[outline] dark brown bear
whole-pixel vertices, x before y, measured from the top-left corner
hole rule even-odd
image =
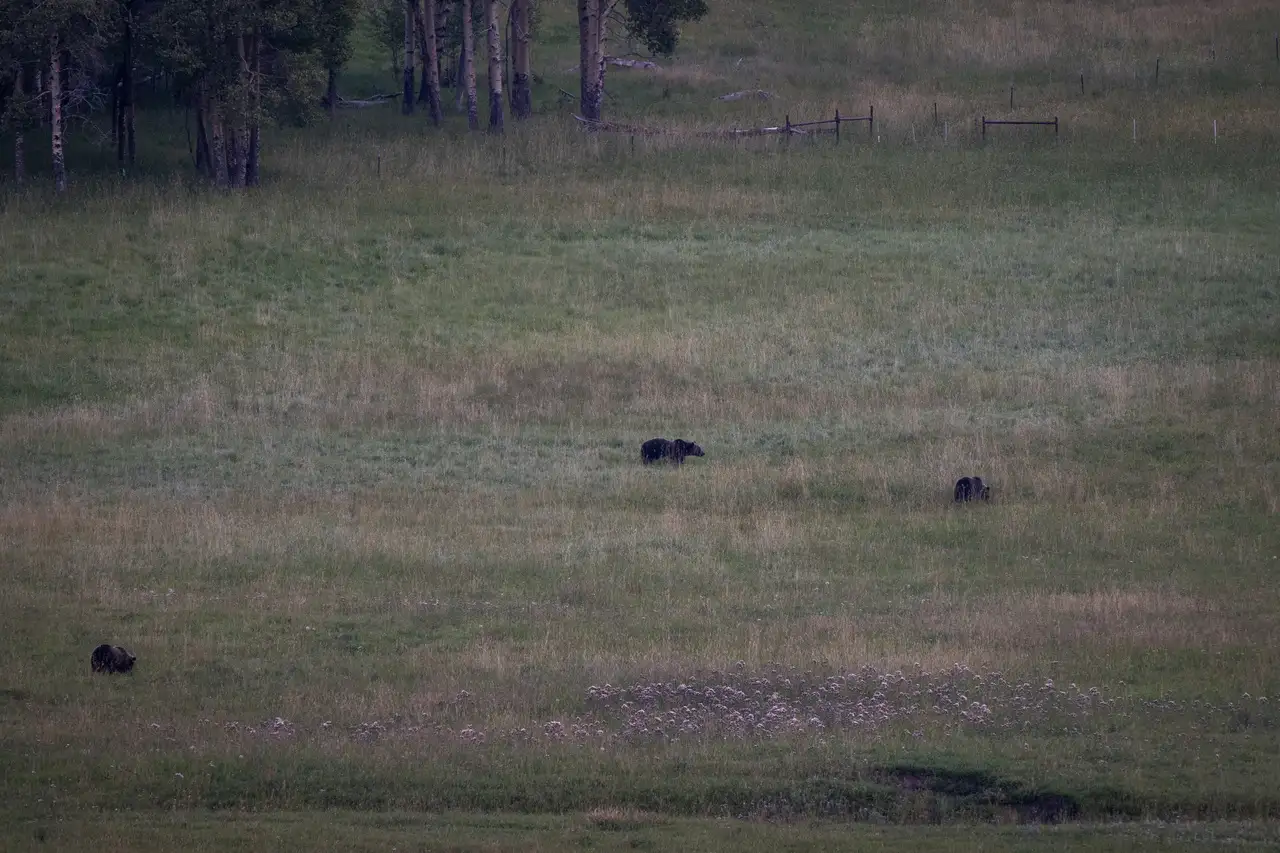
[[[986,485],[980,477],[962,477],[955,485],[954,502],[967,502],[973,500],[981,500],[986,501],[990,499],[990,486]]]
[[[695,443],[686,441],[682,439],[668,440],[661,438],[654,438],[643,443],[641,449],[643,464],[647,465],[656,462],[665,460],[677,465],[682,464],[687,456],[701,457],[705,455],[703,449]]]
[[[137,657],[123,647],[103,644],[95,648],[91,657],[92,672],[118,673],[129,673],[133,668]]]

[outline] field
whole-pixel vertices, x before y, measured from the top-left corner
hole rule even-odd
[[[1280,71],[1272,55],[1273,3],[1073,3],[772,4],[710,0],[711,11],[658,73],[610,71],[606,116],[662,133],[584,133],[555,89],[575,90],[572,10],[548,7],[537,44],[539,116],[497,138],[376,111],[345,112],[333,126],[278,130],[266,143],[262,191],[221,196],[187,178],[181,117],[144,112],[142,174],[124,179],[82,138],[70,198],[0,183],[0,617],[10,649],[0,687],[0,846],[7,850],[389,850],[1265,849],[1280,844]],[[830,136],[723,141],[697,132],[857,113],[873,103],[878,122]],[[697,440],[707,453],[680,466],[641,466],[638,444],[656,435]],[[132,675],[91,675],[88,654],[100,642],[123,643],[139,656]],[[1040,128],[973,129],[976,116],[1061,118],[1061,134]],[[993,484],[991,503],[954,506],[950,487],[964,473]],[[367,44],[361,86],[393,88]],[[745,87],[773,92],[769,102],[713,100]]]

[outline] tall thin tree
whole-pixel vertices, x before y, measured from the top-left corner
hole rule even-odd
[[[123,22],[121,44],[122,57],[119,75],[118,91],[117,144],[117,160],[121,165],[134,166],[136,159],[136,109],[134,103],[134,2],[130,0],[123,5]]]
[[[337,79],[338,71],[337,67],[330,65],[327,70],[326,93],[324,99],[324,104],[330,120],[332,120],[336,115],[338,96],[338,81]]]
[[[454,109],[460,113],[465,113],[466,105],[466,89],[464,83],[464,53],[461,36],[458,44],[454,46],[453,57],[451,61],[451,85],[454,91]],[[452,11],[460,20],[462,15],[462,6],[463,0],[452,0]]]
[[[517,120],[527,119],[532,115],[530,44],[530,0],[512,0],[510,12],[511,16],[513,33],[511,50],[513,67],[510,93],[512,113]]]
[[[476,81],[475,54],[472,0],[461,0],[462,48],[462,74],[466,100],[466,108],[469,129],[475,130],[479,129]]]
[[[359,0],[319,0],[319,7],[316,11],[320,54],[327,76],[326,91],[324,100],[330,119],[334,119],[340,98],[339,91],[339,77],[341,70],[352,54],[351,34],[363,8]]]
[[[208,109],[210,160],[210,166],[214,185],[220,188],[226,188],[229,184],[228,162],[225,133],[223,108],[220,102],[213,99]]]
[[[422,29],[425,54],[427,106],[430,119],[434,125],[439,126],[443,118],[441,96],[437,22],[438,18],[437,0],[424,0]]]
[[[252,35],[241,31],[236,37],[235,43],[240,81],[234,120],[226,135],[226,143],[228,150],[228,183],[231,188],[239,189],[246,187],[250,145],[250,127],[254,120],[254,107],[252,100],[253,75],[250,60]]]
[[[261,61],[263,48],[261,31],[256,29],[249,39],[248,57],[249,61],[248,72],[250,76],[249,95],[249,128],[246,141],[245,187],[256,187],[260,185],[260,163],[261,141],[260,129],[263,109]]]
[[[489,131],[495,133],[504,132],[503,81],[502,31],[498,0],[486,0],[488,69],[489,105]]]
[[[195,104],[195,167],[198,171],[207,175],[211,173],[211,157],[208,130],[207,101],[204,94],[204,86],[202,84],[197,86],[194,100]]]
[[[593,121],[600,121],[602,112],[603,86],[602,73],[603,69],[602,34],[604,23],[602,17],[601,0],[578,0],[578,9],[580,36],[580,108],[583,118]]]
[[[429,101],[428,62],[427,40],[425,22],[422,7],[422,0],[409,0],[413,8],[415,37],[417,44],[417,60],[420,67],[419,82],[417,100],[419,104],[427,105]]]
[[[56,30],[50,37],[49,89],[51,132],[51,152],[55,191],[61,194],[67,190],[67,184],[63,132],[63,126],[62,51]]]
[[[14,129],[14,157],[13,162],[15,183],[20,186],[25,182],[26,172],[25,143],[25,121],[20,117],[18,122]],[[25,109],[24,76],[24,71],[20,65],[17,71],[12,98],[19,108]]]
[[[415,26],[414,13],[414,0],[406,0],[404,11],[404,53],[402,107],[402,113],[406,115],[412,114],[414,107],[414,30]]]

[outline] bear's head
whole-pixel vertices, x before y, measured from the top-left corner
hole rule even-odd
[[[701,457],[706,456],[702,448],[698,444],[678,439],[676,443],[679,447],[682,456],[689,456]]]

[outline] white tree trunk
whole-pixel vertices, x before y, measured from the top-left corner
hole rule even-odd
[[[236,107],[231,128],[228,128],[224,142],[227,148],[228,174],[228,183],[231,188],[245,188],[249,156],[249,115],[252,111],[252,107],[248,102],[250,98],[242,98]],[[236,45],[241,83],[246,90],[251,90],[253,81],[248,56],[246,39],[243,33],[236,37]]]
[[[601,118],[601,107],[603,95],[603,54],[601,49],[603,26],[601,0],[579,0],[578,5],[580,33],[580,108],[583,118],[598,122]]]
[[[229,185],[228,162],[225,141],[225,133],[223,111],[222,105],[216,101],[212,101],[209,106],[208,114],[209,122],[210,167],[214,185],[220,188],[225,188]]]
[[[249,187],[257,187],[260,183],[260,168],[261,136],[260,132],[262,105],[261,88],[261,65],[262,43],[260,34],[255,34],[250,41],[251,76],[249,129],[247,143],[245,185]]]
[[[511,50],[513,63],[511,86],[511,106],[514,117],[519,120],[530,118],[532,110],[531,93],[530,33],[529,0],[512,0],[511,16],[513,33]]]
[[[25,181],[26,174],[25,161],[25,125],[21,124],[14,128],[14,158],[13,163],[15,184],[22,185]],[[21,103],[24,99],[23,72],[20,67],[16,76],[13,97],[15,101]]]
[[[405,10],[404,37],[404,56],[402,102],[402,112],[407,115],[412,113],[414,108],[414,0],[406,0]]]
[[[503,77],[502,31],[498,0],[486,0],[489,101],[489,132],[499,133],[503,132],[504,116],[502,79]]]
[[[427,102],[430,119],[434,125],[439,126],[443,117],[440,84],[437,23],[438,17],[437,0],[425,0],[423,15],[423,32],[426,55],[424,62],[427,73]]]
[[[468,125],[471,130],[478,130],[478,103],[476,85],[475,52],[472,7],[472,0],[461,0],[461,15],[463,46],[463,82],[465,89]]]
[[[59,42],[56,33],[50,39],[51,57],[50,62],[51,146],[53,173],[56,193],[65,193],[67,186],[63,133],[63,112],[61,78],[61,55]]]

